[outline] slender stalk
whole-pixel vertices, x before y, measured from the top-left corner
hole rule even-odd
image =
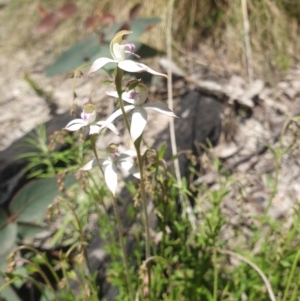
[[[39,265],[27,259],[22,258],[17,261],[20,261],[25,262],[25,263],[30,265],[36,268],[36,272],[40,274],[40,275],[43,279],[48,288],[50,289],[53,294],[56,301],[58,301],[58,296],[57,298],[56,292],[48,277],[46,275],[42,270]],[[29,280],[31,278],[29,277],[24,277],[24,278]],[[42,289],[41,292],[43,292]]]
[[[242,10],[242,14],[243,18],[245,46],[246,58],[247,65],[248,77],[249,82],[250,84],[253,80],[253,69],[252,54],[250,36],[250,24],[248,16],[247,1],[248,0],[241,0]]]
[[[128,289],[129,295],[131,301],[134,301],[134,297],[130,280],[129,268],[128,265],[126,251],[124,244],[123,237],[122,226],[119,212],[116,198],[114,196],[113,199],[113,204],[114,212],[116,220],[117,227],[118,231],[119,242],[122,252],[122,257],[123,263],[125,270],[125,275]]]
[[[36,280],[33,278],[29,276],[25,276],[20,274],[14,274],[14,276],[18,279],[11,279],[3,284],[0,288],[0,292],[2,291],[11,284],[17,280],[20,279],[24,280],[29,281],[33,284],[40,290],[42,296],[43,295],[47,301],[50,301],[50,298],[45,294],[45,290],[43,286]],[[55,293],[54,294],[57,301],[58,300]]]
[[[147,205],[145,188],[144,181],[143,165],[143,161],[140,150],[141,137],[139,137],[134,144],[136,150],[139,169],[140,175],[140,186],[142,202],[143,214],[143,219],[145,230],[145,235],[146,241],[145,245],[146,259],[150,257],[150,232],[148,215],[147,210]],[[119,98],[119,103],[125,122],[125,124],[129,134],[130,136],[130,127],[128,119],[125,112],[123,103],[121,95],[122,95],[122,85],[121,87],[123,72],[120,68],[117,68],[116,75],[115,83]]]
[[[122,226],[119,212],[116,198],[113,195],[113,206],[118,232],[119,242],[122,252],[122,259],[125,270],[125,275],[129,294],[130,298],[131,301],[134,301],[134,297],[131,285],[130,278],[129,269],[127,261],[127,257],[126,250],[124,245],[123,238]],[[103,175],[103,170],[99,161],[97,153],[95,147],[95,143],[92,142],[94,153],[96,157],[98,165]]]
[[[115,83],[117,91],[119,98],[119,102],[120,108],[122,112],[123,118],[124,118],[126,127],[129,134],[130,136],[130,127],[128,119],[125,111],[124,106],[122,99],[122,84],[123,70],[117,67],[116,72],[116,76]]]
[[[294,275],[295,271],[298,261],[300,255],[300,251],[298,251],[293,263],[291,271],[289,275],[287,284],[285,290],[284,295],[282,301],[286,301],[287,300],[287,296],[289,291],[292,279],[292,278]]]
[[[142,136],[136,140],[134,144],[136,149],[139,169],[140,175],[140,185],[142,204],[143,216],[143,220],[145,231],[145,248],[146,258],[145,262],[149,259],[151,255],[150,248],[150,231],[148,215],[147,208],[147,203],[145,189],[144,181],[143,164],[143,159],[140,152],[140,145],[142,138]],[[151,270],[150,263],[147,264],[148,287],[150,300],[151,300]]]
[[[60,258],[61,261],[64,261],[60,266],[62,271],[63,277],[67,280],[65,281],[69,296],[71,297],[72,295],[73,300],[76,300],[76,298],[73,291],[70,286],[70,284],[68,280],[68,276],[66,271],[65,264],[65,258]]]
[[[265,211],[264,212],[264,219],[263,217],[264,222],[265,222],[268,215],[270,209],[272,205],[273,200],[276,194],[278,189],[279,175],[280,164],[281,154],[281,150],[276,150],[275,157],[275,180],[274,184],[272,188],[272,192],[268,200]]]
[[[72,211],[73,215],[75,218],[78,228],[78,232],[80,236],[81,244],[81,249],[83,252],[83,253],[86,263],[88,269],[89,275],[90,277],[92,274],[92,272],[88,256],[87,249],[85,243],[84,235],[82,226],[77,214],[71,204],[66,200],[67,205],[70,209]]]
[[[151,256],[150,248],[150,231],[148,215],[147,210],[147,204],[145,188],[144,182],[143,163],[143,159],[140,150],[140,144],[142,139],[142,135],[134,142],[135,150],[136,150],[139,169],[140,175],[140,187],[142,203],[143,218],[142,218],[144,226],[145,232],[145,245],[146,261]],[[122,83],[123,71],[117,67],[116,74],[115,83],[117,91],[119,98],[119,103],[128,133],[130,134],[130,127],[128,119],[125,112],[124,105],[122,99]],[[147,265],[149,294],[151,291],[151,270],[149,265]]]
[[[269,295],[270,300],[272,301],[276,301],[276,298],[271,285],[267,277],[266,276],[258,266],[243,256],[237,253],[227,250],[225,250],[217,249],[218,252],[222,254],[228,255],[236,258],[239,260],[244,262],[251,266],[260,276],[264,282],[265,285]]]
[[[147,203],[145,189],[144,180],[143,163],[143,159],[141,155],[140,148],[141,137],[137,139],[135,143],[134,143],[137,154],[137,159],[139,168],[140,176],[140,185],[142,204],[143,215],[143,219],[145,230],[145,244],[146,260],[151,256],[150,247],[150,231],[148,215],[147,208]]]
[[[180,171],[179,160],[177,156],[178,154],[176,140],[175,126],[174,119],[170,118],[169,124],[171,145],[172,154],[174,158],[173,162],[177,184],[179,188],[182,188],[181,172]],[[167,53],[167,57],[170,62],[172,61],[172,28],[173,12],[174,0],[169,0],[168,3],[167,27],[166,31]],[[187,214],[189,220],[193,230],[196,230],[196,219],[191,205],[188,199],[185,194],[182,194],[182,190],[179,194],[179,200],[182,206],[183,210],[183,215]],[[172,112],[173,110],[173,104],[172,81],[172,73],[170,65],[168,71],[168,79],[167,83],[168,93],[168,106]]]
[[[33,247],[27,245],[23,245],[21,246],[20,246],[15,249],[14,250],[15,253],[20,250],[28,250],[34,253],[43,258],[43,253],[39,251]],[[45,264],[51,273],[54,278],[56,282],[59,282],[59,278],[56,272],[49,262],[47,260],[43,260],[43,264]]]
[[[214,275],[213,292],[213,300],[216,301],[217,301],[217,297],[218,281],[218,277],[217,260],[217,253],[216,246],[214,246],[213,249],[213,259],[214,271]]]

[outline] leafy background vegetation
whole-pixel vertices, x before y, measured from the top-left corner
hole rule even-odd
[[[255,218],[251,226],[251,237],[242,243],[231,243],[244,235],[241,229],[235,229],[230,241],[225,234],[229,222],[222,208],[222,201],[230,192],[239,180],[229,175],[217,158],[209,157],[210,162],[218,176],[218,184],[213,190],[208,187],[190,187],[184,178],[182,188],[177,189],[174,176],[161,163],[165,154],[162,146],[154,163],[148,165],[148,192],[152,194],[157,222],[153,239],[151,265],[151,282],[150,286],[143,251],[143,232],[138,226],[123,239],[128,242],[135,242],[128,259],[131,264],[130,279],[137,300],[271,300],[270,286],[277,301],[299,300],[300,292],[299,262],[300,258],[299,207],[296,203],[288,227],[285,221],[273,221],[265,214]],[[105,242],[105,250],[111,259],[107,268],[106,281],[118,289],[117,300],[130,300],[123,267],[120,262],[121,254],[115,234],[115,218],[109,213],[110,199],[109,194],[98,175],[93,173],[80,176],[70,190],[65,189],[76,180],[67,178],[66,188],[63,184],[65,175],[61,175],[60,185],[55,192],[57,199],[53,204],[53,188],[43,200],[43,208],[49,206],[46,218],[47,224],[55,221],[60,216],[59,225],[51,237],[49,252],[26,244],[26,235],[38,232],[43,226],[44,214],[35,221],[22,220],[29,206],[18,209],[17,203],[24,205],[26,197],[26,188],[13,199],[7,211],[0,211],[0,226],[5,228],[1,243],[12,241],[7,238],[14,235],[15,241],[1,252],[2,272],[0,296],[8,300],[20,300],[30,292],[21,290],[31,283],[35,288],[35,300],[98,300],[102,293],[97,284],[97,275],[87,261],[87,245],[97,231]],[[240,1],[208,1],[187,0],[174,2],[173,44],[175,58],[195,52],[205,44],[232,70],[246,76],[244,48],[243,21]],[[45,58],[49,64],[67,48],[87,35],[88,31],[83,25],[86,17],[99,12],[113,12],[120,21],[128,19],[128,11],[138,2],[126,1],[119,12],[120,1],[76,1],[78,11],[74,17],[66,20],[48,35],[36,38],[31,32],[39,20],[37,1],[13,0],[1,9],[3,27],[1,48],[13,58],[14,51],[19,47],[27,49],[29,60],[40,47],[50,50],[49,58]],[[262,76],[272,84],[298,57],[298,32],[300,1],[263,1],[253,0],[248,2],[254,68],[256,76]],[[35,151],[23,155],[30,160],[30,176],[42,177],[46,186],[53,184],[53,175],[70,172],[81,167],[89,151],[81,136],[59,136],[47,143],[44,130],[40,128],[28,141]],[[162,21],[140,40],[158,50],[165,49],[167,3],[160,1],[143,2],[140,17],[160,17]],[[177,201],[182,194],[193,202],[197,222],[194,228]],[[139,220],[139,208],[132,204],[125,208],[128,219]],[[41,1],[44,10],[54,11],[60,8],[63,1]],[[55,151],[54,144],[59,142],[71,145],[64,153]],[[276,149],[274,156],[278,163],[286,150]],[[128,188],[134,198],[137,192],[134,183],[129,183]],[[7,252],[15,243],[18,247],[6,260]],[[276,193],[278,183],[275,179],[269,186]],[[31,182],[40,188],[43,182]],[[75,293],[71,282],[76,282],[77,288]],[[91,223],[91,217],[96,216],[95,220]]]

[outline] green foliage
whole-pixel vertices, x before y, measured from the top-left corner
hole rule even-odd
[[[56,133],[51,137],[52,141],[48,142],[45,125],[41,125],[36,128],[36,132],[32,134],[17,146],[30,150],[17,157],[20,159],[25,159],[29,162],[23,170],[28,173],[28,178],[40,177],[41,178],[53,177],[59,173],[67,170],[70,171],[74,171],[78,169],[76,163],[81,161],[83,156],[85,153],[87,144],[82,141],[76,140],[66,132],[61,131]]]
[[[223,237],[222,230],[228,223],[222,211],[222,201],[231,189],[235,182],[222,177],[222,166],[214,159],[216,169],[220,175],[218,188],[211,190],[199,187],[199,192],[191,192],[187,182],[183,181],[183,188],[178,190],[175,178],[164,169],[163,156],[165,149],[165,143],[157,153],[159,161],[157,163],[149,153],[149,180],[155,177],[157,181],[151,181],[151,192],[158,224],[154,234],[156,243],[152,245],[153,258],[147,263],[151,268],[151,287],[150,292],[145,283],[147,271],[142,250],[144,246],[143,232],[142,228],[135,228],[131,235],[124,237],[124,241],[134,238],[134,248],[127,259],[132,266],[130,273],[131,284],[139,300],[166,300],[170,301],[211,300],[240,300],[247,296],[248,300],[262,301],[269,300],[263,280],[257,272],[245,262],[240,261],[233,265],[231,262],[234,258],[220,252],[228,247],[228,243]],[[281,296],[278,300],[287,301],[296,301],[300,291],[299,280],[299,243],[300,231],[298,226],[300,221],[299,208],[295,208],[291,226],[283,232],[284,221],[272,221],[266,217],[261,220],[261,225],[268,225],[268,230],[261,243],[261,229],[259,224],[253,228],[253,236],[247,245],[240,245],[235,250],[236,254],[241,254],[259,267],[270,281],[276,297]],[[111,259],[107,274],[107,281],[118,289],[117,300],[129,300],[123,267],[120,260],[122,254],[115,235],[115,218],[108,214],[106,199],[108,194],[92,172],[85,180],[86,184],[83,189],[85,196],[82,200],[76,200],[77,205],[73,206],[73,220],[66,216],[67,225],[73,224],[73,235],[75,239],[71,242],[78,254],[83,257],[83,247],[89,235],[82,231],[87,224],[88,210],[97,213],[100,233],[105,242],[105,250]],[[79,295],[74,295],[66,284],[61,289],[59,295],[66,300],[82,300],[89,295],[91,300],[97,300],[98,289],[95,285],[94,278],[86,278],[81,261],[76,262],[72,267],[67,261],[68,255],[59,257],[60,266],[64,267],[64,283],[81,277]],[[188,192],[191,201],[195,202],[195,212],[197,221],[196,230],[192,228],[190,222],[177,201],[180,194],[184,195]],[[134,219],[138,217],[139,208],[133,205],[128,208],[129,216]],[[56,295],[45,285],[42,300]],[[17,235],[19,230],[7,229],[7,235]],[[37,256],[31,259],[37,263],[48,259]],[[133,184],[127,184],[134,196],[137,191]],[[62,243],[65,238],[63,234],[55,243]],[[20,279],[16,270],[12,279]],[[259,251],[253,252],[254,246],[260,245]],[[240,232],[237,228],[233,238],[238,237]],[[11,206],[16,213],[20,206]],[[274,150],[274,156],[282,153],[278,150]],[[75,267],[78,272],[76,277],[72,271]],[[276,178],[271,186],[276,189]],[[62,225],[61,234],[67,229]],[[151,295],[143,297],[146,291]],[[27,195],[26,190],[19,196]],[[41,186],[40,191],[45,190]]]
[[[44,221],[47,208],[53,201],[55,197],[60,195],[56,178],[50,178],[46,179],[42,179],[30,182],[18,192],[11,202],[9,209],[9,213],[7,213],[2,209],[0,209],[0,242],[2,247],[0,253],[0,257],[6,256],[15,246],[18,239],[23,240],[29,237],[31,237],[45,229],[42,223]],[[65,181],[65,187],[68,188],[75,182],[74,176],[68,176]]]

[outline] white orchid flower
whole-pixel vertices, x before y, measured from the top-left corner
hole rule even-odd
[[[64,129],[70,131],[76,131],[83,127],[88,126],[89,126],[89,135],[92,135],[99,134],[100,130],[100,129],[105,123],[105,121],[101,121],[95,122],[96,118],[96,112],[95,107],[92,103],[87,103],[83,105],[83,111],[81,114],[81,118],[72,120],[68,123]],[[116,127],[112,124],[106,124],[105,126],[115,133],[115,134],[119,135],[119,133]]]
[[[150,109],[158,112],[170,117],[177,117],[165,104],[158,102],[146,102],[148,95],[148,89],[145,84],[139,83],[134,89],[127,92],[122,92],[122,99],[132,105],[123,106],[126,113],[133,110],[130,129],[131,136],[134,141],[141,135],[145,127],[147,122],[148,116],[146,109]],[[112,122],[116,118],[122,114],[121,109],[118,109],[107,119],[105,125]],[[109,92],[106,92],[107,95],[118,98],[118,94],[117,91],[113,91]]]
[[[115,197],[118,180],[117,171],[117,167],[120,167],[128,172],[140,180],[140,174],[137,168],[134,164],[133,157],[136,157],[136,151],[128,150],[121,153],[117,152],[117,144],[111,144],[107,147],[107,151],[108,155],[107,158],[99,158],[99,163],[102,167],[104,171],[104,175],[105,181],[109,189]],[[80,170],[86,171],[91,169],[97,165],[97,159],[93,159],[83,166]]]
[[[167,78],[167,75],[158,72],[152,69],[144,64],[136,62],[131,60],[127,60],[127,56],[133,55],[139,58],[139,56],[134,53],[135,47],[134,43],[127,42],[124,40],[122,40],[123,36],[132,33],[131,31],[123,30],[115,35],[110,44],[110,51],[113,59],[108,58],[104,57],[96,59],[93,63],[88,73],[92,73],[100,69],[104,66],[109,63],[116,63],[119,68],[125,71],[138,73],[142,72],[146,72],[150,73],[154,75],[165,77]]]

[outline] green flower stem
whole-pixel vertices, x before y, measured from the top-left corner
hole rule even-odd
[[[213,300],[215,301],[217,300],[218,286],[218,276],[217,259],[217,253],[216,246],[214,246],[213,249],[213,265],[214,273],[213,290]]]
[[[56,301],[58,301],[58,296],[57,298],[56,292],[48,277],[46,275],[42,270],[39,265],[27,259],[21,258],[22,259],[18,259],[18,261],[21,261],[36,268],[36,272],[40,274],[40,275],[43,279],[48,288],[50,289],[53,294]],[[27,276],[29,277],[23,277],[28,280],[32,277]],[[43,292],[43,290],[40,291]]]
[[[127,259],[126,249],[125,248],[123,238],[122,226],[119,212],[116,198],[114,196],[113,199],[113,204],[114,212],[116,220],[117,227],[118,229],[119,243],[122,251],[122,255],[123,263],[125,270],[125,275],[128,289],[129,295],[131,301],[134,301],[134,297],[130,280],[129,269]]]
[[[151,256],[150,249],[150,231],[148,215],[147,210],[147,205],[145,189],[144,181],[143,168],[143,159],[140,152],[140,145],[142,138],[142,134],[134,143],[137,154],[137,157],[140,175],[140,186],[142,203],[143,213],[143,221],[145,230],[145,234],[146,238],[145,240],[145,244],[146,262],[150,257]],[[148,284],[149,294],[151,294],[151,269],[150,264],[147,264]]]
[[[142,203],[144,224],[146,237],[146,248],[145,246],[146,254],[146,260],[151,257],[150,250],[150,231],[148,215],[147,210],[147,205],[145,189],[144,181],[143,164],[143,159],[140,152],[140,145],[142,137],[141,135],[134,143],[137,154],[137,159],[139,168],[140,176],[140,184]],[[149,277],[149,281],[150,283],[150,279]]]
[[[44,254],[33,247],[32,247],[28,245],[23,245],[21,246],[20,246],[15,249],[14,250],[15,254],[17,251],[24,250],[28,250],[34,253],[42,258],[44,258]],[[43,264],[45,264],[51,273],[57,283],[58,283],[60,279],[59,278],[55,270],[47,260],[43,260]]]
[[[287,295],[288,295],[291,284],[292,279],[294,275],[298,261],[300,255],[300,251],[298,251],[295,258],[293,263],[292,268],[289,275],[287,284],[285,289],[284,294],[282,301],[286,301],[287,299]]]
[[[148,215],[147,210],[147,205],[145,187],[144,183],[143,162],[142,156],[140,150],[140,144],[142,139],[142,135],[135,141],[134,145],[136,150],[139,169],[140,175],[140,186],[142,202],[143,217],[143,221],[145,232],[145,245],[146,261],[150,256],[150,231]],[[115,82],[116,88],[119,98],[119,103],[128,133],[130,134],[130,127],[128,119],[125,112],[124,105],[122,99],[122,84],[123,70],[117,67],[116,71],[116,75]],[[149,263],[147,266],[149,292],[151,292],[151,271]]]
[[[104,175],[104,174],[101,164],[100,165],[98,154],[96,148],[96,136],[94,135],[90,135],[90,140],[92,149],[94,154],[97,161],[97,165],[98,165],[100,169],[102,174]]]
[[[134,301],[134,297],[131,285],[130,278],[129,269],[127,261],[127,257],[126,250],[124,245],[123,238],[122,226],[119,212],[116,198],[113,195],[113,205],[116,222],[118,230],[119,243],[122,251],[122,257],[123,263],[125,270],[125,275],[129,294],[130,298],[131,301]],[[98,165],[103,175],[103,170],[99,161],[98,155],[96,149],[95,142],[96,140],[94,136],[90,136],[91,143],[93,151],[97,160]]]
[[[15,278],[11,279],[3,284],[0,288],[0,292],[4,290],[7,287],[14,282],[19,279],[28,281],[35,285],[39,290],[41,293],[41,295],[43,295],[47,301],[51,301],[50,300],[46,294],[45,295],[45,290],[43,286],[38,281],[33,278],[29,276],[25,276],[20,274],[12,274],[16,277]],[[57,301],[58,300],[55,293],[54,294]]]
[[[81,249],[83,253],[83,255],[85,259],[89,274],[90,277],[92,274],[92,272],[89,259],[88,256],[87,249],[84,237],[84,232],[80,221],[78,216],[76,212],[70,203],[66,199],[66,203],[72,212],[72,213],[75,218],[78,228],[78,232],[80,237],[81,243]]]
[[[130,127],[129,122],[127,116],[125,112],[124,105],[122,99],[122,84],[123,70],[117,67],[116,71],[116,75],[115,82],[116,88],[119,98],[119,102],[120,108],[122,112],[123,117],[125,121],[125,124],[129,134],[130,136]]]
[[[144,182],[143,166],[143,162],[142,157],[140,151],[141,136],[135,141],[134,145],[137,153],[137,157],[140,175],[140,185],[142,202],[143,212],[143,220],[145,229],[146,243],[146,259],[150,257],[150,235],[149,222],[147,210],[147,205],[145,189]],[[125,124],[129,134],[130,136],[130,127],[128,119],[125,112],[123,103],[122,98],[122,84],[123,70],[117,67],[116,74],[115,82],[116,88],[119,98],[119,102],[120,106],[125,122]],[[150,278],[149,281],[150,283]]]

